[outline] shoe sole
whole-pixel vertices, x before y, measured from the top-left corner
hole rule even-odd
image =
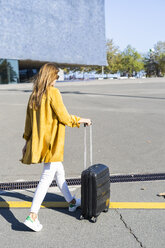
[[[77,206],[76,208],[72,209],[73,208],[69,209],[69,212],[74,212],[78,209],[77,208],[80,208],[80,206]]]
[[[42,231],[41,230],[43,226],[41,225],[42,226],[38,229],[35,229],[33,225],[31,224],[33,223],[31,223],[28,221],[29,222],[25,221],[24,224],[25,225],[32,230],[36,232]]]

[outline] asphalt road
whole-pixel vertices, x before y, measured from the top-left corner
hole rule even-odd
[[[164,130],[165,122],[165,84],[162,79],[153,79],[149,82],[144,80],[138,80],[114,81],[110,80],[86,82],[70,83],[57,83],[57,87],[61,90],[64,102],[68,109],[69,113],[78,115],[78,116],[91,118],[93,122],[93,163],[101,162],[109,166],[112,174],[145,173],[164,172],[164,167],[165,155],[164,151],[165,147],[165,134]],[[0,134],[1,132],[0,147],[1,151],[0,164],[1,171],[0,178],[1,182],[20,180],[36,180],[41,171],[41,165],[26,166],[20,163],[21,154],[22,148],[25,142],[22,138],[24,129],[26,106],[33,85],[0,85]],[[72,128],[66,127],[66,139],[64,159],[64,165],[67,177],[79,176],[83,170],[84,132],[84,128]]]
[[[69,113],[91,118],[93,122],[93,163],[101,162],[109,166],[111,174],[153,173],[164,172],[165,150],[165,79],[145,79],[141,80],[112,80],[64,83],[56,83],[61,92]],[[87,221],[79,221],[80,210],[73,214],[68,214],[67,209],[41,209],[39,217],[44,227],[43,232],[37,233],[29,232],[21,223],[28,213],[28,209],[11,209],[0,209],[0,234],[2,247],[41,247],[46,248],[55,247],[69,247],[73,246],[86,247],[115,247],[132,248],[136,247],[159,248],[164,247],[165,238],[164,215],[164,210],[140,210],[134,209],[130,210],[112,209],[106,214],[101,214],[97,223],[93,224]],[[22,165],[19,161],[24,143],[22,136],[24,126],[26,106],[32,87],[31,83],[24,85],[0,85],[0,131],[1,135],[0,144],[1,155],[0,160],[0,182],[7,182],[25,180],[38,180],[42,169],[42,165]],[[164,202],[163,198],[157,197],[157,193],[165,191],[164,181],[156,181],[152,182],[126,183],[111,184],[111,201],[122,202]],[[83,168],[83,147],[84,128],[66,128],[66,138],[64,162],[67,177],[79,177]],[[23,200],[31,200],[33,196],[33,190],[21,191],[1,192],[0,201]],[[49,191],[47,197],[54,201],[58,200],[60,194],[55,187]],[[72,188],[73,193],[80,197],[80,188]]]

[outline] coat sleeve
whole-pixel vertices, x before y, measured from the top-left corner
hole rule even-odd
[[[51,105],[59,121],[65,125],[72,127],[79,127],[80,125],[81,124],[77,122],[81,119],[81,118],[74,115],[70,115],[67,110],[63,102],[62,97],[58,89],[56,88],[53,89],[53,94],[51,96]]]
[[[24,129],[23,138],[28,141],[31,135],[32,131],[31,122],[30,115],[29,102],[27,108],[26,113],[25,128]]]

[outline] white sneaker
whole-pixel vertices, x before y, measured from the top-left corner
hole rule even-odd
[[[24,224],[31,229],[36,232],[37,232],[41,231],[42,227],[43,227],[40,223],[37,217],[35,220],[36,221],[32,220],[33,219],[29,216],[28,216],[25,221]]]
[[[74,199],[76,200],[76,204],[70,204],[69,207],[69,211],[72,212],[76,211],[77,208],[81,206],[81,199]]]

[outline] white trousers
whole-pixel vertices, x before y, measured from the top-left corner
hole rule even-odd
[[[31,212],[38,214],[40,207],[44,199],[49,187],[53,180],[54,179],[55,179],[58,186],[61,191],[67,202],[71,202],[73,198],[66,183],[65,178],[65,174],[63,164],[60,162],[53,162],[49,163],[44,163],[44,166],[42,174],[38,185],[35,192],[33,199],[31,208]]]

